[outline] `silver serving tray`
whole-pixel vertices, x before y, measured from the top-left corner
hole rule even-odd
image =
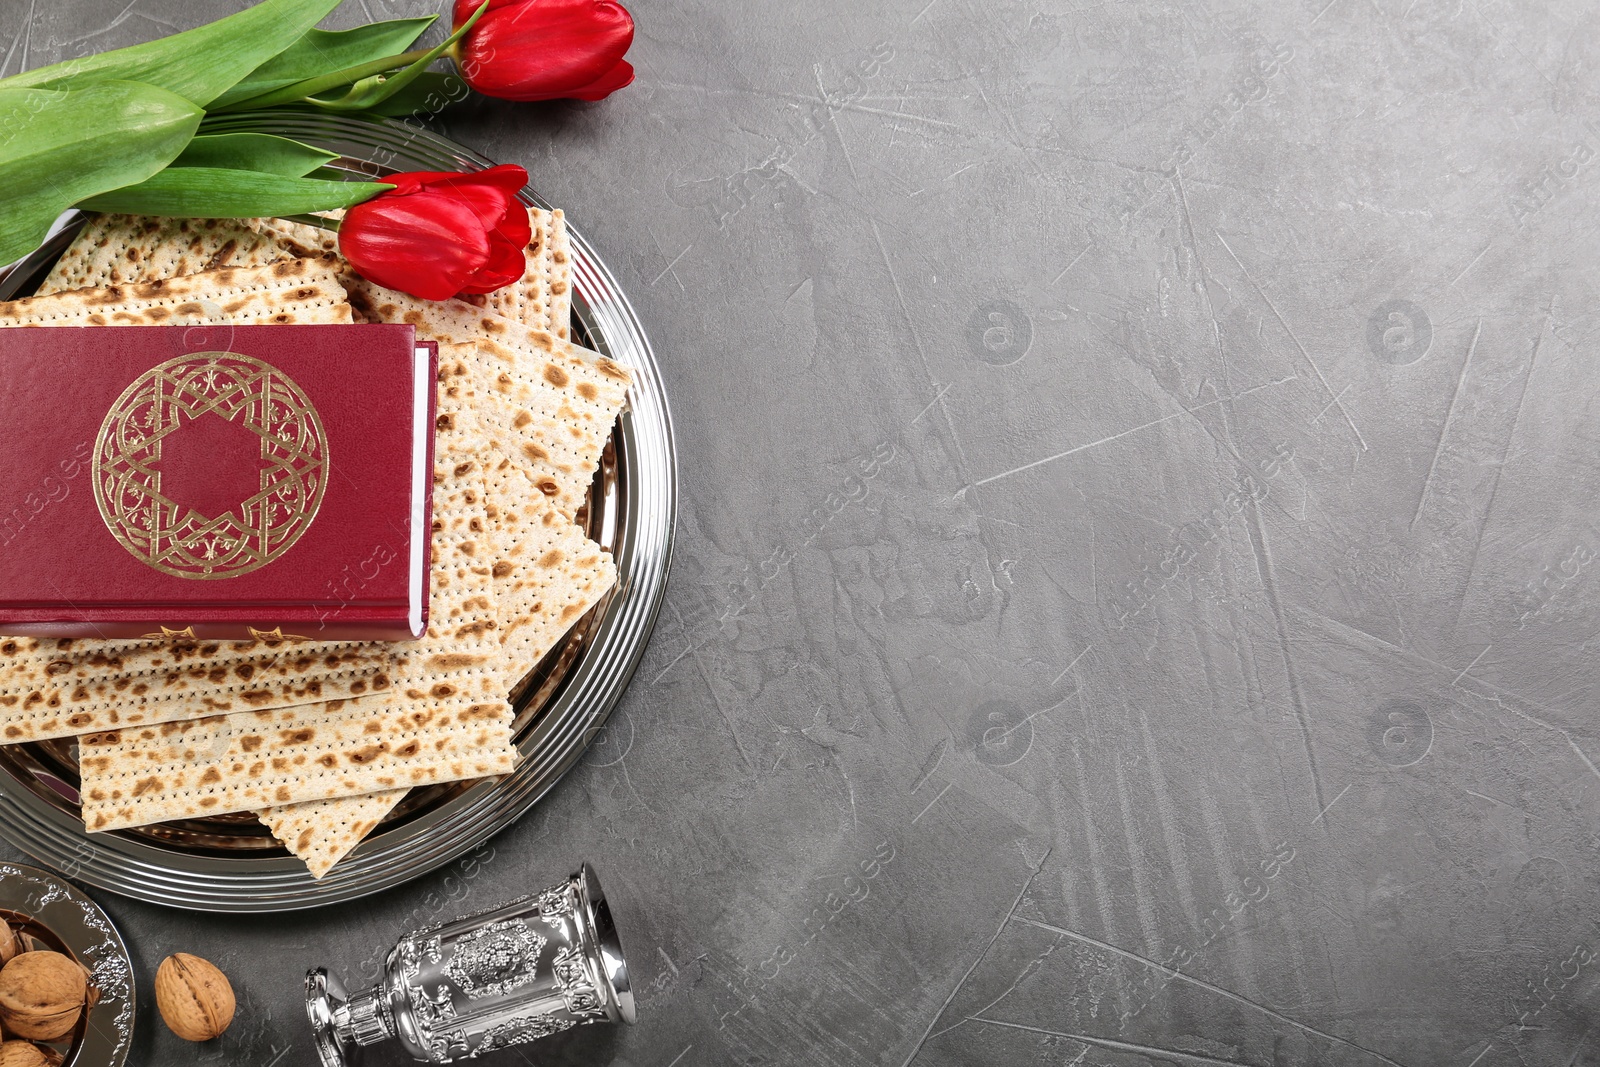
[[[76,744],[69,740],[0,747],[0,833],[23,851],[91,885],[142,900],[195,910],[242,913],[287,911],[352,900],[408,882],[469,851],[528,811],[579,758],[605,723],[638,665],[661,604],[670,563],[676,508],[676,458],[669,410],[650,343],[610,270],[569,222],[574,258],[573,339],[631,368],[635,380],[580,521],[593,539],[613,552],[620,573],[617,587],[515,691],[516,740],[525,760],[506,778],[417,789],[356,851],[318,882],[248,814],[88,835],[79,816]],[[474,171],[494,165],[491,160],[428,131],[398,122],[279,111],[208,122],[212,132],[253,130],[290,137],[341,154],[332,166],[360,179],[400,171]],[[66,215],[41,248],[0,275],[0,300],[26,295],[41,281],[83,222]],[[550,207],[530,189],[523,190],[527,203]]]

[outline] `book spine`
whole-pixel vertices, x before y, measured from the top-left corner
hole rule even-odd
[[[0,617],[0,635],[55,639],[82,639],[172,641],[267,642],[312,643],[359,641],[409,641],[420,637],[407,618],[397,616],[389,618],[331,618],[315,624],[302,619],[288,621],[261,619],[251,622],[231,620],[184,624],[173,620],[43,621]]]

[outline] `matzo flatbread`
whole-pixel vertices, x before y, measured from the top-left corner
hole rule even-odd
[[[277,839],[293,854],[305,862],[314,879],[321,879],[370,834],[411,791],[408,787],[359,796],[306,802],[264,809],[257,815]]]
[[[200,273],[229,266],[259,266],[290,256],[276,241],[253,230],[244,219],[182,219],[106,214],[90,218],[34,295],[48,295],[65,291],[147,281]]]
[[[510,741],[511,710],[504,700],[478,701],[452,698],[416,704],[378,700],[319,705],[314,716],[297,709],[220,716],[189,722],[87,735],[81,740],[82,808],[87,829],[97,831],[379,791],[508,773],[519,759]]]
[[[243,220],[250,228],[288,253],[300,257],[335,257],[339,255],[337,231],[306,223],[277,218],[257,218]],[[343,211],[323,213],[330,218],[342,218]]]
[[[602,379],[625,388],[633,380],[629,369],[605,356],[554,336],[550,331],[528,325],[461,300],[429,301],[385,288],[349,272],[342,276],[351,304],[370,321],[414,324],[420,339],[469,344],[486,338],[523,351],[535,360],[554,359],[575,371],[578,382]]]
[[[478,459],[483,449],[483,431],[478,419],[477,380],[480,376],[476,369],[477,357],[476,346],[447,343],[439,344],[438,363],[438,395],[435,424],[435,451],[437,456],[455,456]]]
[[[352,305],[370,322],[405,323],[415,326],[419,338],[449,343],[477,343],[479,357],[479,424],[492,448],[515,459],[562,514],[572,519],[583,505],[614,422],[625,406],[632,377],[628,369],[603,356],[459,301],[428,302],[383,288],[360,278],[345,278]]]
[[[552,509],[519,468],[505,462],[489,466],[488,510],[495,549],[494,582],[504,676],[513,682],[524,677],[615,584],[616,571],[610,555]],[[409,790],[399,789],[368,795],[270,808],[257,814],[278,840],[307,863],[314,877],[322,878],[391,812]]]
[[[262,641],[251,646],[189,640],[163,642],[9,639],[0,642],[0,740],[14,742],[205,717],[219,713],[269,709],[396,691],[403,696],[437,696],[448,687],[450,696],[488,697],[502,694],[498,626],[496,622],[482,468],[474,461],[436,467],[434,478],[434,564],[431,569],[429,639],[388,644],[383,641]]]
[[[531,238],[524,253],[525,273],[517,282],[489,294],[465,296],[464,302],[566,340],[570,338],[573,262],[570,242],[563,211],[529,208]],[[286,219],[262,218],[241,221],[258,235],[276,244],[283,252],[296,257],[339,257],[337,231]],[[324,213],[331,218],[342,218],[343,211]]]
[[[581,381],[575,378],[574,362],[551,355],[539,356],[525,347],[480,340],[476,367],[479,423],[499,452],[522,467],[536,487],[562,516],[573,520],[583,506],[618,414],[626,400],[626,389],[620,382],[602,376]],[[564,344],[541,333],[555,347]]]
[[[176,219],[145,216],[105,214],[90,218],[34,295],[41,296],[89,288],[163,280],[230,267],[260,267],[293,258],[340,260],[337,231],[286,219]],[[563,212],[534,208],[529,210],[532,236],[525,253],[526,271],[522,279],[492,294],[465,297],[469,304],[566,340],[570,339],[572,288],[572,253]],[[344,212],[330,212],[328,217],[339,218]]]
[[[547,261],[545,282],[549,294],[547,311],[548,325],[543,328],[563,340],[571,341],[570,321],[573,290],[573,258],[563,210],[557,209],[550,213],[549,236],[546,248]],[[524,317],[526,325],[538,327],[539,323]]]
[[[258,812],[258,817],[286,848],[306,862],[313,876],[320,879],[365,838],[410,790],[402,788],[370,795],[275,806]],[[473,347],[445,344],[440,347],[435,447],[436,464],[449,464],[451,473],[462,459],[476,460],[478,439],[473,413],[473,373],[469,360],[473,355]],[[486,518],[491,509],[485,501]]]
[[[489,470],[489,502],[497,543],[494,577],[502,644],[502,661],[507,677],[515,683],[532,671],[561,638],[616,585],[617,573],[612,556],[534,491],[526,474],[514,464],[504,463]]]
[[[0,642],[0,738],[12,742],[179,721],[243,710],[287,707],[394,691],[396,698],[490,698],[504,693],[491,574],[493,549],[489,539],[482,467],[477,460],[444,459],[435,470],[429,634],[420,642],[275,643],[248,645],[179,641],[153,645],[133,642],[50,641],[16,638]]]
[[[464,294],[459,299],[474,306],[520,322],[526,322],[548,330],[550,323],[545,292],[540,280],[547,242],[547,213],[532,207],[528,212],[531,233],[529,242],[524,251],[525,271],[523,277],[516,282],[488,294]]]
[[[0,327],[144,325],[353,323],[349,302],[333,268],[323,261],[294,259],[254,268],[227,268],[176,278],[72,291],[0,303]]]
[[[392,685],[390,657],[369,644],[278,641],[232,644],[184,639],[150,642],[0,638],[0,743],[14,743],[203,717],[232,711],[269,709],[384,692]]]
[[[462,466],[447,459],[436,468],[429,630],[420,641],[377,646],[387,652],[392,687],[383,695],[344,702],[307,705],[276,713],[238,713],[194,722],[99,733],[81,740],[82,804],[87,827],[97,830],[328,799],[505,772],[514,762],[492,582],[493,550],[488,530],[483,469],[476,461]],[[490,734],[464,730],[488,724]]]
[[[436,464],[430,580],[430,616],[426,635],[416,642],[389,643],[391,694],[398,699],[465,695],[475,698],[503,695],[504,687],[498,656],[500,643],[492,582],[493,546],[488,529],[482,466],[477,462],[441,457]]]
[[[493,293],[461,297],[462,302],[569,341],[573,284],[573,261],[570,241],[563,211],[529,208],[530,240],[524,252],[525,272],[520,280]],[[275,244],[284,254],[300,257],[341,257],[336,231],[287,219],[263,218],[243,220],[257,235]],[[343,211],[325,213],[331,218],[342,218]]]
[[[531,236],[525,252],[525,273],[517,282],[489,294],[462,296],[462,300],[471,305],[556,336],[564,340],[569,339],[572,286],[572,261],[564,214],[559,210],[547,212],[539,208],[529,208]]]

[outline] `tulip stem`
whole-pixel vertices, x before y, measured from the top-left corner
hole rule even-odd
[[[299,82],[227,105],[212,112],[216,114],[263,109],[296,102],[310,96],[351,84],[366,78],[408,66],[429,55],[432,49],[420,49],[377,60]]]
[[[434,48],[416,50],[354,66],[340,71],[308,79],[218,108],[213,114],[256,110],[295,103],[325,92],[393,71],[429,63],[452,49],[488,10],[490,0],[484,0],[483,4],[443,42]]]
[[[337,233],[340,227],[339,220],[320,215],[310,213],[281,216],[285,221],[296,222]]]

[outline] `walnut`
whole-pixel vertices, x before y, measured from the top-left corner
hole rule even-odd
[[[0,1044],[0,1067],[50,1067],[61,1062],[60,1055],[52,1050],[42,1048],[26,1041],[18,1040],[7,1040]]]
[[[85,1009],[92,1010],[99,1002],[102,995],[101,989],[96,985],[93,971],[79,961],[79,966],[84,975],[86,983],[86,992]]]
[[[55,952],[54,948],[25,931],[16,931],[14,935],[18,954],[26,952]]]
[[[38,951],[43,952],[51,952],[56,950],[49,945],[25,931],[14,931],[13,936],[16,946],[16,952],[12,955],[28,952]],[[8,958],[3,962],[9,962]]]
[[[0,966],[8,962],[22,950],[16,934],[8,924],[0,921]]]
[[[29,951],[17,955],[0,970],[0,1020],[8,1034],[34,1040],[54,1041],[68,1035],[77,1024],[87,999],[88,987],[83,969],[69,956],[49,951]]]
[[[232,1023],[236,1006],[235,996],[227,977],[214,965],[194,955],[179,953],[166,958],[159,967],[155,984],[158,1008],[165,1023],[178,1037],[195,1042],[208,1041],[221,1035]]]

